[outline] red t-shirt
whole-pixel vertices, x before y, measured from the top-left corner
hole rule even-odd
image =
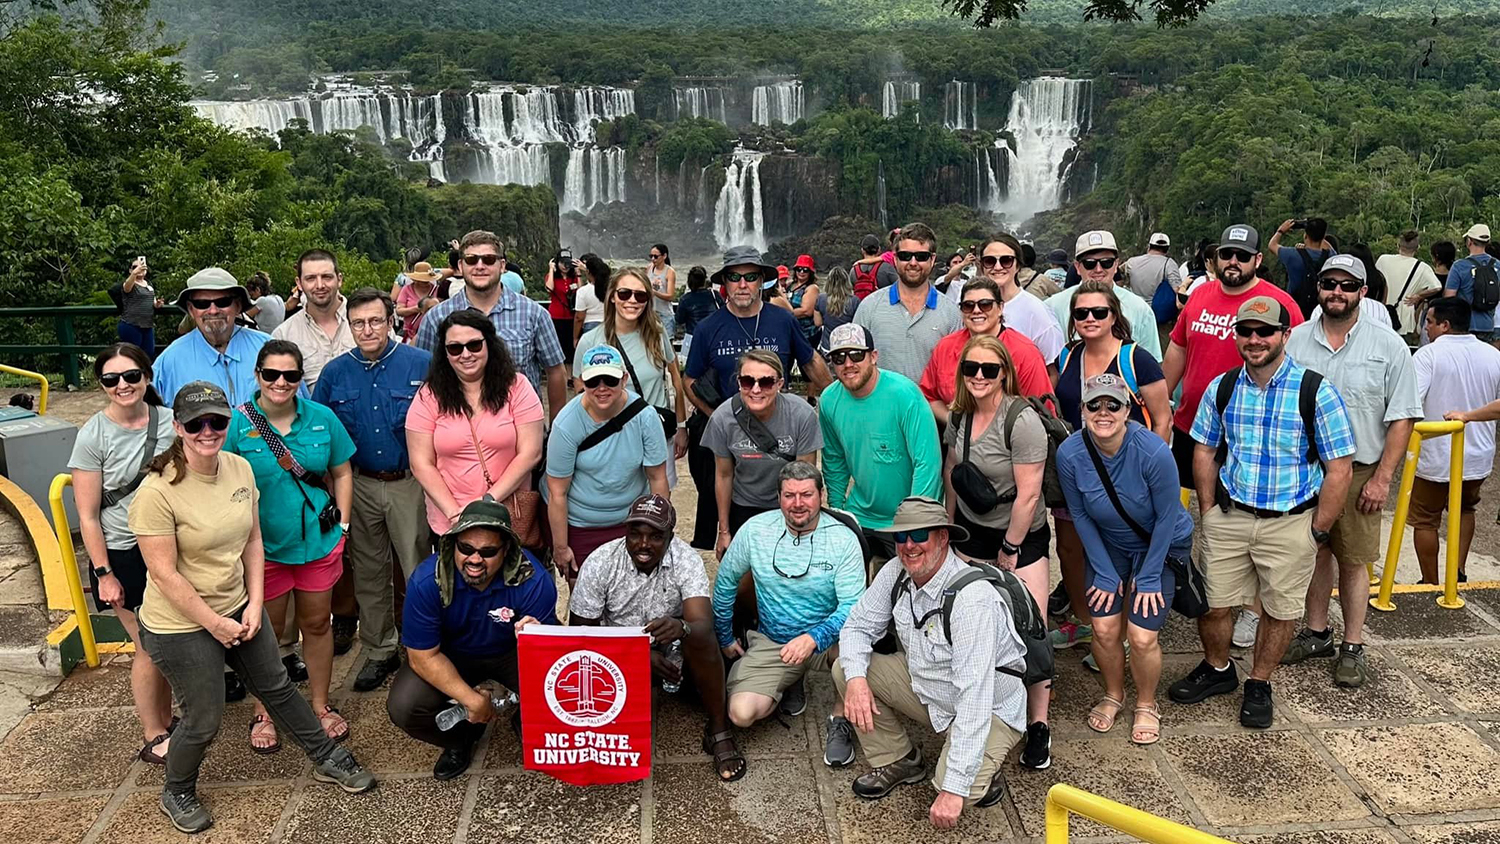
[[[1304,322],[1299,307],[1290,295],[1275,285],[1262,279],[1235,295],[1226,295],[1220,282],[1209,280],[1190,295],[1171,333],[1171,343],[1186,349],[1186,366],[1182,380],[1182,401],[1174,414],[1174,427],[1181,432],[1190,431],[1204,392],[1212,380],[1243,362],[1235,343],[1233,320],[1244,301],[1256,296],[1269,296],[1276,299],[1288,311],[1292,327]]]
[[[553,288],[550,294],[548,309],[549,314],[553,320],[565,320],[572,319],[574,315],[567,302],[568,293],[577,282],[575,277],[553,275]]]
[[[937,400],[950,405],[954,399],[956,391],[956,375],[962,350],[972,336],[969,330],[964,328],[945,336],[938,342],[920,379],[919,387],[928,401]],[[1025,396],[1041,396],[1052,392],[1052,386],[1045,362],[1035,344],[1027,337],[1014,329],[1004,327],[998,339],[1010,354],[1014,364],[1021,394]]]

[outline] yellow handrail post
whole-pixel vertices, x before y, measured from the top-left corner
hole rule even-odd
[[[1396,607],[1391,598],[1406,522],[1408,517],[1411,492],[1414,485],[1416,466],[1423,436],[1414,430],[1409,439],[1397,499],[1396,509],[1392,522],[1385,563],[1377,597],[1370,601],[1370,606],[1380,611],[1394,611]]]
[[[1200,831],[1073,787],[1059,783],[1049,789],[1045,803],[1046,833],[1046,844],[1068,844],[1068,813],[1075,813],[1149,844],[1233,844],[1225,839]]]
[[[1464,453],[1465,431],[1462,423],[1449,423],[1459,426],[1451,433],[1450,472],[1448,499],[1446,550],[1445,591],[1437,600],[1438,606],[1450,609],[1462,608],[1466,603],[1458,595],[1457,584],[1460,543],[1460,525],[1461,491],[1464,478]]]
[[[38,415],[45,415],[47,407],[50,386],[46,377],[39,373],[3,364],[0,364],[0,372],[11,374],[35,380],[39,382],[40,393],[38,403]]]
[[[79,630],[86,664],[92,668],[99,666],[98,650],[91,619],[83,592],[71,531],[63,500],[63,490],[72,484],[71,474],[62,473],[55,476],[50,488],[49,498],[66,580],[72,601],[75,618]]]
[[[1045,802],[1045,838],[1046,844],[1068,844],[1070,836],[1069,831],[1069,809],[1060,800],[1054,799],[1053,792],[1060,787],[1067,787],[1060,784],[1054,786],[1049,792]]]
[[[1426,421],[1416,423],[1409,441],[1387,552],[1386,562],[1377,597],[1369,602],[1376,610],[1391,611],[1396,607],[1391,601],[1397,564],[1409,510],[1409,502],[1415,477],[1416,465],[1423,439],[1450,435],[1450,475],[1448,496],[1447,561],[1444,593],[1436,600],[1440,606],[1452,609],[1460,608],[1465,605],[1457,593],[1457,577],[1461,492],[1463,477],[1464,422],[1457,421]]]

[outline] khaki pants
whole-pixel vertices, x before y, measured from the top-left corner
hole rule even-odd
[[[873,653],[865,678],[881,711],[873,716],[874,730],[868,734],[856,731],[857,739],[870,765],[878,768],[895,762],[911,752],[912,744],[898,718],[898,713],[924,724],[932,724],[929,712],[913,691],[905,652],[890,655]],[[1020,740],[1021,734],[992,714],[990,729],[981,764],[965,801],[966,806],[971,805],[984,795],[1012,747]],[[946,739],[932,781],[933,788],[940,791],[946,777],[950,742]],[[832,670],[833,679],[841,697],[845,696],[847,682],[840,662],[836,662]]]
[[[394,654],[398,643],[394,613],[394,596],[392,576],[392,547],[405,577],[409,577],[427,553],[428,533],[423,490],[413,476],[397,481],[380,481],[356,473],[354,477],[353,502],[346,555],[347,569],[352,570],[359,611],[359,637],[367,659],[384,659]]]
[[[1261,518],[1236,508],[1225,511],[1213,505],[1201,519],[1202,543],[1200,557],[1208,603],[1213,609],[1249,605],[1259,594],[1265,614],[1276,620],[1296,620],[1303,615],[1308,587],[1312,579],[1318,548],[1310,533],[1315,510],[1279,518]]]

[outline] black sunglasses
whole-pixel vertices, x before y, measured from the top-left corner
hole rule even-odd
[[[1253,335],[1262,338],[1269,338],[1284,331],[1281,327],[1268,325],[1257,325],[1241,324],[1235,326],[1235,331],[1238,336],[1242,338],[1247,338]]]
[[[1219,259],[1223,261],[1228,261],[1233,260],[1243,264],[1249,264],[1253,259],[1255,254],[1246,251],[1234,249],[1220,249],[1217,254]]]
[[[621,302],[628,302],[633,299],[642,304],[649,303],[652,297],[652,293],[642,290],[638,290],[622,288],[616,289],[616,299]]]
[[[496,557],[503,550],[501,546],[485,546],[477,547],[461,540],[456,543],[456,549],[462,556],[472,556],[477,555],[487,559]]]
[[[1319,281],[1320,289],[1326,291],[1332,291],[1336,289],[1340,289],[1344,292],[1349,293],[1356,293],[1366,285],[1356,279],[1343,280],[1323,279]]]
[[[907,262],[914,261],[924,263],[932,259],[934,252],[925,250],[919,251],[908,251],[902,250],[895,253],[896,258],[902,262]]]
[[[964,313],[972,313],[976,308],[983,313],[990,313],[996,306],[998,301],[993,298],[984,298],[986,299],[968,300],[959,303],[959,309]]]
[[[724,272],[723,277],[726,284],[742,283],[753,284],[759,284],[762,280],[762,274],[756,271],[746,273]]]
[[[256,370],[266,383],[274,383],[279,379],[283,379],[289,384],[295,384],[301,382],[304,372],[300,369],[282,370],[262,367]]]
[[[199,434],[205,425],[217,432],[223,432],[229,427],[230,421],[228,417],[216,414],[197,417],[181,424],[188,434]]]
[[[1105,409],[1112,413],[1119,412],[1124,406],[1121,402],[1112,398],[1102,398],[1088,401],[1085,405],[1086,410],[1092,413]]]
[[[803,267],[799,267],[792,270],[796,274],[810,274],[814,271],[812,269]]]
[[[487,266],[494,265],[499,261],[504,260],[502,256],[490,254],[476,255],[471,254],[463,256],[463,262],[469,266],[474,266],[482,262]]]
[[[908,531],[899,531],[893,533],[893,539],[897,545],[903,544],[909,541],[913,543],[919,544],[927,541],[929,537],[931,528],[921,528]]]
[[[139,384],[143,379],[145,374],[140,368],[134,368],[117,373],[108,373],[100,375],[98,380],[103,387],[111,389],[115,388],[122,379],[128,384]]]
[[[618,387],[621,382],[621,378],[610,375],[598,375],[584,380],[586,388],[593,389],[598,387],[601,383],[605,386],[611,388]]]
[[[867,350],[840,350],[829,353],[829,360],[836,366],[841,366],[847,361],[855,363],[860,363],[864,361],[867,355]]]
[[[1101,321],[1109,317],[1112,312],[1109,307],[1079,307],[1072,309],[1072,315],[1075,322],[1081,322],[1087,320],[1091,315],[1093,319]]]
[[[742,375],[738,377],[738,382],[742,391],[748,391],[757,386],[763,391],[767,391],[772,390],[780,379],[775,376],[766,376],[758,378]]]
[[[227,309],[238,301],[236,296],[230,295],[210,299],[202,298],[190,298],[188,301],[189,305],[196,310],[204,311],[208,310],[212,307],[216,307],[221,310]]]
[[[453,357],[458,357],[466,350],[472,353],[477,353],[485,347],[485,342],[484,338],[478,338],[463,343],[457,342],[451,342],[444,345],[445,350],[448,356]]]
[[[781,541],[786,538],[787,532],[785,530],[781,536],[773,547],[772,564],[773,569],[777,575],[787,579],[798,579],[806,576],[810,571],[812,561],[811,550],[810,550],[808,560],[802,572],[795,574],[790,574],[782,570],[779,565],[777,557]],[[797,540],[794,540],[794,544],[797,544]]]
[[[1016,256],[1012,255],[993,256],[986,255],[980,258],[980,265],[985,269],[992,269],[998,264],[1001,269],[1009,269],[1015,266],[1017,262]]]
[[[1094,270],[1097,266],[1107,270],[1113,268],[1116,262],[1116,257],[1110,257],[1101,259],[1081,258],[1078,260],[1085,270]]]
[[[992,380],[998,378],[1002,370],[1002,364],[995,362],[982,362],[966,360],[960,363],[960,370],[965,377],[976,377],[982,373],[984,378]]]

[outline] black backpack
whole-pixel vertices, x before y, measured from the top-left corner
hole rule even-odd
[[[1488,262],[1481,262],[1476,258],[1472,278],[1473,278],[1471,304],[1475,311],[1493,311],[1500,303],[1500,275],[1497,275],[1496,262],[1492,257]]]
[[[1056,509],[1067,506],[1058,472],[1056,456],[1057,450],[1072,432],[1067,422],[1059,418],[1051,408],[1057,406],[1057,399],[1053,394],[1040,396],[1017,396],[1008,407],[1005,420],[1004,433],[1007,450],[1012,450],[1012,435],[1017,418],[1028,407],[1034,410],[1040,419],[1048,438],[1047,455],[1042,485],[1042,496],[1045,506]]]
[[[1297,245],[1296,250],[1301,257],[1304,270],[1302,282],[1294,297],[1306,319],[1318,305],[1318,279],[1323,265],[1332,254],[1332,249],[1320,250],[1315,261],[1310,252],[1303,245]],[[1289,288],[1292,280],[1288,278]]]
[[[988,581],[1000,596],[1011,617],[1014,628],[1025,648],[1025,671],[1003,666],[995,666],[998,672],[1018,678],[1027,686],[1052,680],[1055,673],[1055,661],[1046,623],[1026,587],[1014,573],[1001,570],[988,564],[971,563],[966,571],[943,590],[941,613],[944,637],[951,643],[951,613],[958,593],[971,584],[980,581]],[[892,587],[891,602],[894,607],[900,595],[912,583],[909,575],[903,568]]]
[[[1314,370],[1306,369],[1299,389],[1299,412],[1307,442],[1306,458],[1308,463],[1321,462],[1315,437],[1317,394],[1324,377]],[[1243,366],[1238,366],[1224,374],[1218,385],[1215,398],[1215,405],[1221,421],[1230,402]],[[1227,431],[1216,451],[1215,461],[1222,466],[1228,457]]]

